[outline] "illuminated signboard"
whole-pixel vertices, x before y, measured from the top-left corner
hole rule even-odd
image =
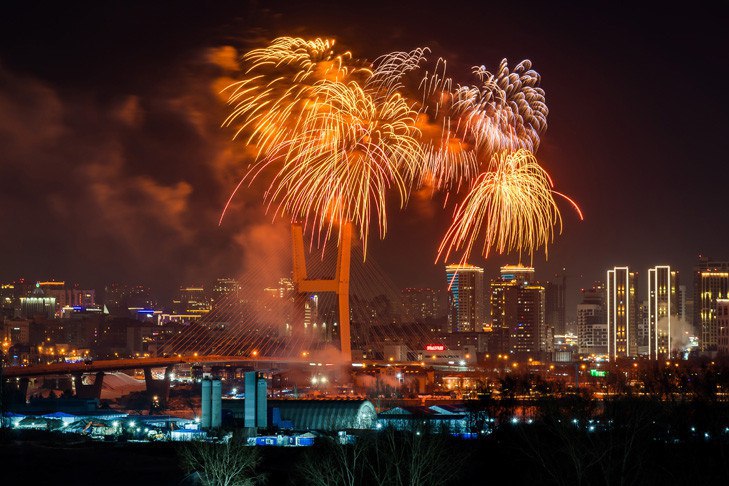
[[[444,344],[430,344],[425,346],[426,351],[443,351],[446,349]]]
[[[607,373],[607,371],[605,370],[601,370],[591,369],[590,371],[590,375],[594,377],[606,377]]]

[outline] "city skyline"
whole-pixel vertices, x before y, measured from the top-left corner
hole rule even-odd
[[[0,474],[5,483],[185,484],[458,485],[469,483],[546,484],[729,484],[729,228],[724,222],[729,120],[725,113],[729,2],[654,5],[607,2],[487,2],[280,0],[49,2],[10,0],[0,7],[0,295],[0,455],[8,463]]]
[[[261,256],[254,247],[262,243],[284,246],[285,224],[271,230],[260,204],[245,195],[220,228],[216,224],[226,196],[239,177],[238,160],[245,157],[229,144],[230,134],[219,127],[225,104],[208,88],[235,71],[230,65],[255,36],[269,38],[293,26],[329,34],[371,59],[391,40],[407,48],[430,43],[439,55],[459,51],[455,70],[508,57],[511,63],[529,56],[541,74],[551,112],[540,155],[562,190],[574,196],[587,216],[583,223],[564,208],[564,232],[551,246],[548,262],[538,251],[532,263],[545,276],[566,269],[569,275],[568,316],[573,321],[578,289],[588,286],[602,270],[618,263],[642,270],[660,262],[689,275],[699,254],[726,259],[727,230],[713,223],[721,218],[716,191],[703,191],[698,173],[721,173],[721,142],[726,120],[715,115],[710,96],[720,75],[684,77],[695,65],[708,65],[722,44],[718,34],[698,22],[699,13],[643,9],[585,7],[560,14],[534,7],[544,22],[525,21],[520,7],[498,6],[502,23],[484,34],[448,23],[436,26],[414,12],[399,30],[374,18],[370,11],[356,12],[358,21],[334,8],[330,13],[342,21],[331,27],[304,9],[274,3],[268,11],[227,7],[187,20],[184,3],[177,15],[150,6],[145,20],[135,24],[132,12],[97,6],[78,16],[59,11],[51,24],[36,23],[33,7],[18,8],[6,27],[0,55],[5,83],[0,93],[8,116],[23,123],[0,122],[0,135],[8,148],[2,170],[5,198],[2,225],[19,229],[0,249],[7,259],[0,275],[6,281],[28,274],[82,281],[97,289],[108,280],[140,281],[170,296],[178,283],[243,272],[247,260]],[[371,240],[371,256],[389,270],[399,286],[433,287],[441,278],[442,266],[434,264],[438,241],[447,226],[449,211],[440,209],[441,202],[414,194],[405,212],[395,214],[387,240]],[[515,260],[514,255],[470,259],[488,274]],[[659,224],[657,207],[675,204],[674,217],[681,217],[682,226]],[[699,98],[688,107],[670,101],[679,79],[681,90],[689,89]],[[662,73],[652,92],[631,83],[634,74]],[[164,15],[170,31],[169,42],[155,45],[156,19]],[[237,37],[230,37],[224,18],[258,28],[255,35],[236,24]],[[90,35],[100,41],[79,55],[73,48]],[[35,47],[52,38],[50,56],[39,56]],[[16,197],[18,189],[45,195],[28,200]],[[99,64],[89,72],[76,69],[89,58]],[[699,171],[683,170],[698,157],[705,166]],[[109,45],[125,66],[102,54]],[[621,199],[608,196],[609,187],[623,187]],[[719,6],[708,22],[719,22],[725,12]],[[368,28],[380,33],[378,42],[369,42]],[[654,111],[675,109],[679,114],[653,116]],[[649,173],[651,186],[664,188],[647,198]],[[74,175],[63,185],[56,184],[63,173]],[[74,146],[73,151],[47,150],[60,145]],[[192,124],[192,114],[201,113],[200,125]],[[186,79],[172,88],[169,77]],[[705,120],[701,124],[671,122],[681,120]],[[39,102],[22,105],[15,101],[28,98]],[[481,18],[476,9],[467,26]],[[568,63],[563,55],[564,48],[574,55]],[[625,36],[618,36],[608,26],[613,24]],[[635,42],[645,50],[626,49]],[[670,64],[662,52],[672,52]],[[684,191],[697,196],[676,197]]]

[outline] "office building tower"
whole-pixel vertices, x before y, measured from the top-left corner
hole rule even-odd
[[[658,359],[665,356],[669,356],[672,350],[671,339],[671,319],[677,315],[676,308],[677,300],[677,272],[671,270],[670,266],[665,265],[654,267],[648,270],[647,329],[648,333],[647,348],[649,358]]]
[[[65,281],[43,281],[37,282],[45,295],[56,299],[56,316],[61,317],[64,308],[81,307],[92,307],[96,305],[95,290],[91,289],[80,289],[78,285],[68,286]]]
[[[716,317],[716,307],[718,299],[726,299],[729,286],[729,262],[712,260],[706,257],[701,257],[694,270],[694,297],[693,301],[694,313],[694,329],[699,341],[699,349],[703,351],[717,350],[719,330]]]
[[[548,327],[553,327],[555,334],[562,335],[566,333],[566,289],[567,277],[563,268],[563,272],[554,276],[553,279],[545,284],[545,320]]]
[[[490,282],[490,309],[491,331],[489,338],[489,352],[496,354],[509,353],[510,349],[510,338],[511,330],[516,324],[516,319],[518,312],[518,282],[514,279],[510,279],[498,278]]]
[[[638,303],[635,285],[635,273],[631,272],[628,267],[617,267],[607,271],[606,299],[608,332],[608,354],[611,359],[637,356],[637,317]]]
[[[40,283],[36,283],[36,286],[30,295],[21,297],[20,296],[21,317],[28,318],[38,317],[53,318],[56,311],[56,301],[55,297],[47,296],[44,291],[40,286]]]
[[[720,354],[727,355],[729,354],[729,299],[717,299],[716,308],[716,317],[718,329],[718,342],[717,349]]]
[[[183,315],[203,315],[207,314],[211,311],[212,307],[210,300],[203,286],[199,285],[188,285],[180,288],[177,298],[173,300],[173,309],[176,314]]]
[[[449,332],[481,332],[485,324],[485,295],[483,283],[483,268],[468,264],[446,266],[446,281],[449,293]]]
[[[577,325],[578,345],[579,353],[585,355],[594,355],[599,356],[607,354],[607,318],[605,302],[605,285],[597,281],[591,288],[582,290],[582,301],[577,307]]]
[[[215,309],[222,309],[231,307],[240,302],[241,296],[241,286],[234,278],[217,278],[212,286],[212,304]]]
[[[502,280],[510,281],[514,281],[519,284],[528,284],[535,280],[535,269],[532,267],[527,267],[520,264],[515,265],[505,265],[500,268],[500,276]]]
[[[649,333],[649,317],[648,300],[643,300],[638,304],[637,317],[637,352],[639,356],[649,356],[649,344],[650,340]]]
[[[534,281],[534,268],[517,265],[501,267],[500,278],[490,281],[490,314],[492,331],[489,340],[489,353],[505,353],[536,357],[548,351],[550,344],[548,328],[545,322],[545,290],[543,286]]]
[[[401,291],[402,305],[403,321],[407,323],[423,323],[431,321],[438,317],[438,310],[439,304],[436,290],[429,288],[406,288]]]
[[[688,312],[688,300],[690,300],[687,295],[687,289],[685,285],[677,285],[677,298],[676,309],[678,318],[687,323],[691,315]]]
[[[513,353],[522,356],[538,357],[542,353],[548,352],[552,341],[548,336],[553,336],[552,330],[545,325],[545,287],[534,282],[520,284],[517,288],[517,315],[516,322],[510,333],[511,349]]]

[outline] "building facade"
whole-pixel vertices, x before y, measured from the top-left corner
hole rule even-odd
[[[431,321],[439,317],[439,301],[437,291],[430,288],[406,288],[401,290],[403,321],[409,323],[422,323]]]
[[[605,285],[600,282],[596,282],[590,289],[582,289],[582,301],[577,307],[577,325],[578,345],[579,353],[585,355],[593,354],[598,356],[607,355],[607,323]]]
[[[647,304],[648,356],[652,359],[658,359],[665,356],[669,356],[673,348],[671,341],[671,319],[678,315],[677,281],[678,275],[676,271],[672,271],[670,266],[665,265],[654,267],[648,270],[648,297]]]
[[[699,350],[704,351],[716,350],[718,346],[719,328],[716,314],[717,300],[728,298],[729,282],[729,262],[712,260],[703,256],[694,270],[694,315],[693,319],[695,332],[699,340]]]
[[[501,268],[500,277],[491,281],[490,287],[490,314],[492,331],[489,340],[489,353],[506,353],[537,357],[548,352],[552,346],[549,329],[546,322],[545,287],[534,280],[534,268],[518,265],[508,265]]]
[[[547,325],[554,328],[555,334],[562,335],[567,332],[566,325],[566,295],[567,277],[563,268],[563,272],[554,276],[553,279],[545,284],[545,320]]]
[[[607,272],[606,296],[608,343],[608,354],[611,360],[619,358],[636,357],[638,353],[637,338],[637,313],[638,303],[635,284],[635,274],[627,267],[615,267]]]
[[[554,336],[548,330],[545,320],[545,287],[536,283],[525,283],[517,287],[517,317],[515,326],[511,329],[511,349],[515,355],[537,357],[549,351],[551,340],[548,336]]]
[[[446,277],[449,294],[449,311],[448,315],[450,332],[481,332],[485,324],[485,295],[483,281],[483,268],[468,264],[448,265],[446,269]]]
[[[729,299],[717,299],[716,312],[717,325],[719,329],[718,334],[718,342],[717,349],[720,354],[729,355]]]

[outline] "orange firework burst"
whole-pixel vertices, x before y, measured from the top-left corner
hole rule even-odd
[[[276,168],[276,172],[263,199],[276,218],[287,214],[293,221],[302,223],[322,243],[343,223],[352,222],[358,227],[366,253],[370,222],[375,218],[382,238],[387,230],[386,196],[388,189],[394,189],[399,197],[401,207],[406,203],[412,183],[418,172],[422,154],[416,126],[417,113],[398,92],[398,78],[405,68],[395,66],[373,73],[368,64],[352,62],[350,53],[335,54],[332,49],[334,41],[281,38],[273,41],[268,47],[251,51],[243,59],[248,65],[244,79],[233,85],[230,102],[235,108],[225,123],[242,122],[238,133],[246,132],[248,142],[258,148],[258,159],[242,180],[252,182],[268,167]]]
[[[240,122],[235,137],[246,134],[246,143],[257,146],[259,155],[276,146],[289,136],[293,126],[306,108],[314,85],[321,80],[343,81],[351,77],[361,76],[367,78],[371,73],[368,69],[357,66],[352,61],[351,52],[336,52],[334,39],[305,40],[301,38],[281,37],[272,41],[269,46],[248,52],[243,58],[244,79],[227,87],[231,92],[229,103],[235,107],[222,125],[227,126]]]
[[[232,111],[223,125],[237,127],[236,136],[245,135],[246,143],[256,147],[257,157],[226,204],[226,208],[243,182],[251,183],[269,168],[274,170],[263,199],[274,217],[288,217],[304,226],[321,245],[346,222],[358,227],[366,254],[370,224],[375,223],[382,238],[387,232],[386,193],[393,189],[403,208],[413,186],[428,186],[438,190],[456,190],[475,179],[439,249],[438,260],[462,249],[467,259],[477,239],[485,232],[483,254],[516,250],[532,253],[553,240],[556,225],[561,230],[562,219],[553,195],[563,196],[580,210],[569,198],[552,190],[552,181],[531,153],[538,148],[541,134],[546,130],[548,111],[539,75],[525,59],[511,70],[504,59],[494,75],[481,66],[473,69],[479,83],[454,88],[441,58],[422,76],[427,47],[384,55],[373,64],[353,60],[350,52],[336,52],[333,40],[281,37],[266,47],[250,51],[243,57],[244,79],[230,86]]]
[[[451,89],[452,80],[446,76],[446,62],[440,59],[431,73],[426,73],[421,84],[423,105],[422,112],[428,116],[430,122],[439,126],[439,134],[426,142],[427,160],[424,168],[425,180],[432,181],[435,189],[450,191],[479,174],[479,168],[496,153],[505,150],[514,151],[524,148],[534,152],[538,148],[540,136],[546,129],[548,111],[543,90],[539,87],[540,75],[531,68],[531,62],[527,59],[516,65],[512,73],[505,58],[501,63],[496,74],[492,74],[482,66],[472,68],[479,84]]]
[[[380,236],[384,238],[387,228],[387,218],[385,198],[388,189],[394,188],[399,197],[401,208],[409,196],[410,180],[422,156],[415,126],[416,113],[398,93],[376,101],[376,95],[354,82],[323,81],[315,85],[311,105],[290,138],[272,149],[263,163],[268,164],[280,161],[282,165],[266,194],[267,204],[276,206],[275,214],[288,214],[325,239],[343,222],[352,222],[359,228],[366,255],[370,221],[374,215],[378,225]]]
[[[547,172],[540,166],[532,153],[523,148],[514,153],[501,152],[493,157],[489,169],[478,177],[462,204],[456,209],[454,220],[439,247],[438,259],[448,260],[452,252],[463,250],[463,262],[470,258],[475,242],[485,236],[481,254],[487,257],[492,249],[500,253],[515,251],[527,251],[532,257],[535,250],[544,245],[546,255],[548,245],[553,239],[555,226],[559,225],[559,233],[562,228],[562,218],[554,197],[555,193],[568,200],[582,217],[579,207],[569,198],[552,190],[552,182]]]

